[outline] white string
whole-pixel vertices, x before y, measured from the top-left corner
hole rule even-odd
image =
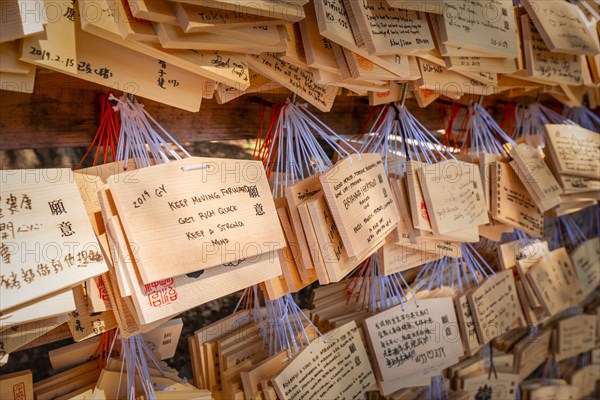
[[[600,117],[586,107],[574,107],[569,110],[568,119],[572,121],[582,127],[597,133],[600,133]]]
[[[515,139],[523,138],[527,144],[533,147],[545,147],[544,125],[551,124],[573,124],[575,123],[538,102],[528,105],[519,104],[515,109],[515,128],[512,137]]]
[[[502,154],[505,158],[509,156],[503,145],[506,143],[516,148],[516,142],[507,134],[503,130],[482,105],[478,103],[472,103],[469,107],[468,131],[464,133],[463,142],[463,151],[467,150],[474,156],[479,157],[484,153]]]
[[[351,148],[347,141],[328,127],[308,110],[306,106],[298,105],[288,102],[282,109],[273,130],[279,133],[277,140],[273,140],[273,145],[268,149],[267,164],[274,164],[274,179],[273,193],[274,197],[280,197],[284,195],[284,188],[315,174],[324,172],[333,165],[325,150],[319,140],[321,140],[331,147],[336,154],[341,157],[348,157],[352,154],[345,148]],[[274,158],[275,152],[278,155]]]
[[[143,105],[125,95],[118,99],[111,95],[110,99],[118,101],[115,109],[120,113],[121,127],[117,150],[116,160],[124,161],[127,169],[128,159],[135,159],[137,168],[149,167],[155,163],[168,163],[171,159],[180,160],[181,158],[175,149],[180,150],[187,158],[192,156],[143,108]],[[122,366],[117,391],[120,393],[124,367],[126,369],[127,383],[127,398],[133,400],[137,397],[135,376],[140,377],[141,387],[147,399],[156,399],[155,390],[151,381],[148,359],[164,377],[162,368],[146,344],[140,333],[126,339],[120,337],[122,348]],[[182,171],[188,171],[207,168],[208,165],[182,167]]]
[[[171,158],[177,160],[181,159],[177,151],[172,148],[174,147],[181,152],[187,157],[192,157],[145,109],[143,105],[125,95],[118,99],[113,96],[110,100],[116,100],[117,104],[114,109],[120,112],[121,126],[119,140],[117,147],[117,159],[126,161],[125,167],[127,167],[127,162],[130,158],[134,158],[140,167],[152,166],[153,162],[158,163],[163,163],[168,162]]]
[[[370,133],[363,138],[360,153],[377,151],[383,156],[384,167],[388,173],[394,173],[402,177],[406,171],[406,160],[414,160],[424,163],[431,164],[441,160],[456,159],[421,122],[416,119],[404,105],[387,105],[381,111],[371,127]],[[393,155],[393,166],[389,165],[388,155]]]

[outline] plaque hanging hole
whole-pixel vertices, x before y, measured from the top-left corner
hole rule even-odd
[[[209,168],[209,165],[207,164],[200,164],[202,165],[186,166],[182,166],[181,169],[182,172],[197,170],[201,169],[205,169]]]

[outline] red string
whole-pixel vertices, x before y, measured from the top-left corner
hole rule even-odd
[[[118,140],[120,128],[120,122],[118,114],[113,108],[110,98],[110,94],[103,94],[99,95],[99,102],[101,107],[100,118],[100,123],[92,142],[84,155],[78,164],[74,169],[79,169],[95,147],[96,149],[93,161],[93,165],[98,165],[99,156],[101,151],[103,152],[103,163],[109,162],[108,154],[110,151],[110,161],[114,162],[116,157],[116,144]]]
[[[358,135],[357,139],[359,138],[366,133],[368,133],[366,131],[368,128],[370,122],[375,114],[376,110],[378,113],[381,107],[377,107],[373,106],[375,107],[370,107],[369,115],[368,115],[367,119],[361,128]]]
[[[112,329],[102,333],[100,337],[100,341],[94,353],[93,358],[98,358],[97,364],[97,368],[100,369],[104,368],[106,365],[109,357],[119,357],[121,349],[120,348],[120,340],[114,340],[116,333],[116,329]],[[112,346],[112,353],[110,353]]]
[[[470,142],[471,130],[470,125],[465,136],[465,140],[463,143],[463,147],[467,150],[465,151],[468,155],[470,146],[469,144]],[[467,124],[468,118],[464,118],[461,128],[465,128]],[[474,107],[471,113],[472,117],[473,116],[477,113]]]
[[[515,101],[510,103],[506,103],[503,108],[503,115],[502,120],[500,125],[504,131],[511,136],[514,134],[515,127],[516,111],[516,105]]]
[[[454,134],[453,126],[456,119],[461,109],[461,106],[453,100],[450,107],[450,115],[447,127],[446,126],[443,142],[444,146],[450,147],[451,143],[452,138],[452,143],[456,143],[458,138]]]
[[[262,135],[265,107],[261,105],[259,130],[255,147],[253,154],[253,159],[262,161],[268,177],[270,177],[277,160],[277,141],[279,138],[281,128],[276,128],[279,117],[286,105],[285,103],[277,103],[272,106],[269,124],[267,131]]]

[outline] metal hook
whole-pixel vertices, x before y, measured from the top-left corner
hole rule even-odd
[[[396,120],[398,123],[398,127],[400,130],[401,135],[404,149],[407,160],[411,160],[407,140],[407,136],[402,124],[400,117],[400,110],[396,104],[395,103],[391,103],[391,105],[394,110],[396,114]],[[406,100],[405,99],[407,86],[408,85],[404,84],[403,93],[403,101]],[[402,102],[401,109],[403,106],[403,102]]]
[[[401,97],[400,106],[401,108],[405,106],[405,103],[407,95],[408,85],[407,83],[403,83],[402,85],[403,85]]]
[[[498,375],[494,364],[493,357],[493,348],[491,343],[489,344],[489,348],[490,366],[488,376],[488,380],[490,380],[493,372],[493,374],[496,380],[498,379]]]

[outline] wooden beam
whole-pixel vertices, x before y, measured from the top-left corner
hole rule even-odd
[[[98,94],[108,92],[104,87],[62,74],[38,72],[33,95],[0,90],[0,150],[39,148],[86,147],[91,143],[99,123],[99,113]],[[141,98],[139,100],[153,117],[180,142],[189,142],[254,138],[258,132],[260,104],[256,95],[246,95],[220,106],[214,99],[204,99],[199,113],[192,113]],[[311,111],[339,134],[357,134],[365,123],[370,111],[367,99],[353,96],[338,96],[330,113],[323,113],[310,106]],[[440,129],[442,125],[438,109],[435,105],[421,110],[413,99],[408,99],[407,106],[426,127],[432,130]],[[286,95],[262,93],[258,95],[267,102],[285,101]]]

